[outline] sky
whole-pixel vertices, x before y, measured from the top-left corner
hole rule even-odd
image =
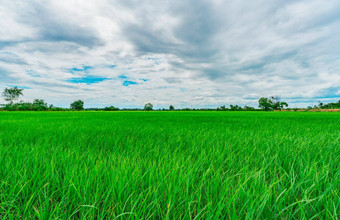
[[[278,96],[292,107],[314,105],[320,101],[325,103],[340,100],[340,0],[334,0],[260,0],[256,1],[242,0],[235,1],[223,0],[73,0],[28,0],[22,1],[0,0],[0,89],[16,86],[24,88],[24,102],[38,98],[56,106],[67,107],[74,101],[79,99],[84,100],[86,107],[116,106],[122,108],[143,107],[145,103],[151,102],[157,109],[173,105],[177,108],[194,107],[214,107],[233,104],[256,106],[259,98],[263,97]]]

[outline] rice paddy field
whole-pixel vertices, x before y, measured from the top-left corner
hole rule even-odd
[[[340,219],[340,114],[335,112],[175,112],[0,112],[0,219],[182,219]]]

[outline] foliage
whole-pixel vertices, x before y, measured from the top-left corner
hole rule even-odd
[[[338,102],[325,104],[321,103],[319,105],[320,108],[323,109],[340,109],[340,99]]]
[[[33,104],[28,102],[21,102],[19,103],[9,104],[5,105],[4,110],[11,111],[32,111],[33,109]]]
[[[120,109],[113,106],[108,106],[110,107],[106,107],[102,110],[107,111],[117,111]]]
[[[259,107],[264,110],[267,111],[272,110],[273,103],[272,102],[270,99],[263,97],[261,98],[260,98],[258,102],[259,102]]]
[[[226,106],[224,105],[219,107],[215,110],[220,111],[255,111],[257,110],[253,107],[248,106],[244,106],[243,108],[237,105],[230,105],[230,108],[226,108]]]
[[[22,88],[14,87],[12,88],[5,88],[4,92],[2,94],[3,98],[4,96],[5,101],[9,102],[9,104],[13,104],[14,102],[15,101],[19,99],[19,97],[23,95],[22,91],[24,90]]]
[[[48,104],[42,99],[35,99],[33,103],[34,109],[39,110],[37,111],[47,110],[48,108]]]
[[[275,110],[280,110],[284,108],[284,107],[288,107],[288,104],[285,102],[281,102],[279,97],[275,96],[270,97],[272,98],[267,98],[263,97],[259,99],[259,107],[264,110],[266,111]]]
[[[227,109],[225,105],[219,107],[215,110],[220,111],[225,111],[229,110],[228,107]]]
[[[5,105],[4,110],[11,111],[40,111],[49,110],[53,108],[49,108],[47,104],[44,100],[40,99],[35,99],[33,103],[27,102],[22,102],[11,104]]]
[[[244,106],[243,110],[248,111],[255,111],[255,108],[253,107],[248,106]]]
[[[241,107],[237,105],[233,106],[235,105],[230,105],[230,111],[242,111],[242,107]]]
[[[255,111],[257,110],[253,107],[248,106],[244,106],[243,109],[241,106],[235,105],[230,105],[230,108],[228,108],[224,105],[219,107],[215,110],[220,111]]]
[[[81,100],[76,100],[78,101],[74,101],[72,104],[71,102],[70,109],[80,111],[80,110],[84,110],[84,102]]]
[[[172,105],[170,105],[169,108],[170,112],[171,111],[175,110],[174,106]]]
[[[276,110],[280,110],[284,108],[284,107],[288,107],[288,104],[285,102],[281,102],[279,97],[277,96],[273,96],[271,97],[272,109]]]
[[[0,112],[0,191],[0,219],[116,219],[209,219],[339,219],[339,201],[340,115],[332,113],[275,112],[179,112],[118,112],[114,114],[110,112],[59,112],[55,113],[43,112]]]
[[[145,103],[144,110],[149,111],[153,110],[153,105],[151,103],[147,103],[146,105]]]

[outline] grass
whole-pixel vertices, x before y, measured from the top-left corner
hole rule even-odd
[[[340,113],[290,112],[90,112],[0,112],[0,219],[73,219],[77,218],[92,219],[237,219],[338,219],[340,214]]]

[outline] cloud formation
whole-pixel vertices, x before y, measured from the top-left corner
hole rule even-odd
[[[56,105],[67,106],[76,99],[83,99],[87,107],[113,105],[121,107],[140,107],[150,101],[157,107],[166,107],[171,104],[177,107],[200,107],[236,104],[256,106],[258,98],[265,96],[278,95],[293,105],[307,106],[320,101],[326,102],[340,99],[340,14],[340,2],[336,0],[269,1],[263,0],[252,2],[247,1],[197,0],[182,1],[176,0],[119,1],[103,0],[95,1],[61,0],[55,1],[31,0],[18,2],[7,0],[2,0],[0,6],[0,89],[13,85],[32,88],[24,91],[25,99],[41,98]]]

